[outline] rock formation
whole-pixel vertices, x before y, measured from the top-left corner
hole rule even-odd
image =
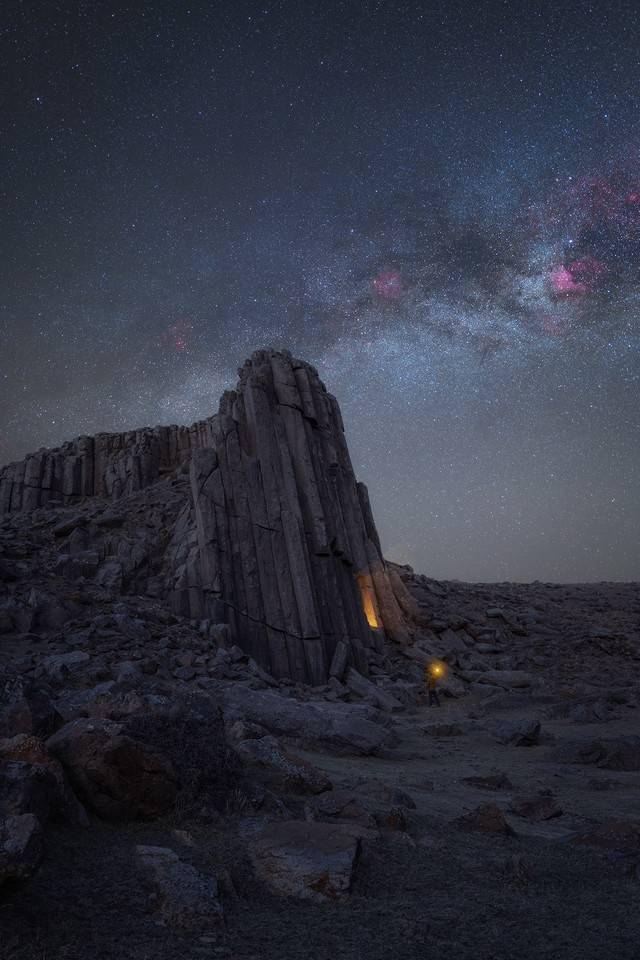
[[[114,500],[150,485],[188,459],[193,450],[211,442],[212,418],[186,427],[173,426],[148,428],[117,434],[101,433],[94,437],[83,436],[54,449],[42,449],[20,461],[0,469],[0,514],[18,511],[29,511],[42,506],[57,506],[77,502],[83,498],[97,496]]]
[[[229,624],[234,639],[273,675],[319,685],[331,675],[343,676],[348,664],[368,673],[368,651],[380,652],[386,639],[404,643],[407,594],[399,578],[391,579],[383,558],[365,486],[356,482],[337,401],[326,390],[313,367],[282,352],[265,350],[254,353],[241,370],[237,389],[223,394],[218,415],[187,428],[164,427],[81,438],[52,451],[43,450],[0,471],[0,512],[30,511],[43,506],[77,503],[91,497],[117,500],[149,486],[190,461],[190,491],[166,548],[163,592],[177,614]]]

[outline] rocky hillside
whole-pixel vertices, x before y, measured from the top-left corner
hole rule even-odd
[[[69,583],[90,583],[112,596],[132,591],[162,598],[176,614],[229,625],[235,641],[274,675],[318,684],[350,665],[367,674],[370,653],[381,654],[385,641],[406,642],[404,615],[400,605],[410,602],[398,578],[393,579],[385,565],[364,485],[356,482],[345,439],[339,408],[311,366],[277,351],[259,351],[242,367],[237,389],[222,396],[218,415],[189,429],[172,427],[80,439],[55,451],[42,451],[0,472],[0,513],[11,516],[28,512],[34,530],[52,529],[58,555],[53,571]],[[134,495],[152,489],[149,501]]]

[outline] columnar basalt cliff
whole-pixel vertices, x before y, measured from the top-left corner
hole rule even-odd
[[[212,418],[189,426],[161,426],[114,434],[106,433],[78,438],[53,449],[42,449],[20,461],[0,469],[0,514],[19,511],[29,511],[41,506],[75,503],[82,498],[95,496],[116,499],[144,488],[188,459],[192,450],[212,442]]]
[[[356,480],[348,452],[338,402],[326,390],[313,367],[282,352],[267,350],[255,352],[241,370],[237,390],[223,394],[217,415],[190,428],[162,427],[123,434],[82,438],[53,451],[42,451],[0,472],[0,512],[26,511],[56,503],[73,504],[88,498],[125,499],[191,463],[187,499],[163,550],[162,593],[177,614],[229,624],[235,640],[272,674],[318,685],[332,675],[342,676],[349,663],[365,674],[368,669],[368,651],[380,652],[386,639],[402,643],[406,638],[405,613],[408,601],[396,576],[394,581],[384,562],[366,491]],[[113,538],[100,544],[104,560],[96,579],[108,586],[110,570],[117,566],[116,590],[127,590],[126,569],[121,577],[121,559],[132,549]],[[139,559],[135,589],[140,591]]]

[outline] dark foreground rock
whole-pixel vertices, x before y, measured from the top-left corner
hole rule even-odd
[[[367,830],[349,825],[294,821],[268,824],[250,844],[250,856],[257,874],[272,892],[280,895],[319,901],[343,899],[350,891],[361,839]]]
[[[456,826],[465,831],[511,836],[516,833],[507,822],[501,809],[496,804],[488,803],[479,806],[474,810],[456,820]]]
[[[303,744],[320,745],[342,752],[366,755],[393,744],[394,738],[392,731],[384,725],[378,712],[370,706],[357,704],[334,704],[319,702],[303,702],[268,691],[259,691],[237,687],[228,687],[223,690],[225,717],[229,722],[245,720],[258,724],[278,735],[284,736]]]
[[[275,789],[285,792],[318,794],[331,789],[332,784],[328,777],[308,762],[282,747],[274,737],[266,736],[258,739],[248,739],[241,742],[236,749],[238,755],[244,763],[263,772],[265,780]]]
[[[25,879],[31,876],[37,868],[42,858],[44,851],[44,836],[42,826],[37,817],[32,812],[16,815],[10,815],[0,820],[0,884],[7,880]]]
[[[157,912],[163,922],[186,932],[201,931],[216,927],[223,921],[223,911],[219,898],[217,881],[215,877],[201,873],[190,864],[185,862],[170,848],[139,845],[136,849],[136,855],[144,882],[151,888],[153,909]]]
[[[65,725],[47,741],[47,748],[62,764],[77,794],[93,812],[109,820],[145,819],[155,817],[167,812],[175,802],[177,787],[175,774],[172,765],[161,753],[123,734],[121,725],[108,721],[78,719]]]

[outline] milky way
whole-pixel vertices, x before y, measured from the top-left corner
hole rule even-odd
[[[416,3],[308,4],[158,4],[148,9],[63,3],[37,17],[26,10],[8,16],[0,41],[10,80],[4,119],[2,273],[0,384],[0,462],[78,435],[160,422],[189,422],[211,413],[245,356],[261,345],[285,347],[313,362],[340,401],[356,472],[368,483],[387,555],[436,576],[466,579],[636,579],[640,577],[640,319],[640,225],[639,32],[633,4],[561,3],[515,15],[511,4]]]

